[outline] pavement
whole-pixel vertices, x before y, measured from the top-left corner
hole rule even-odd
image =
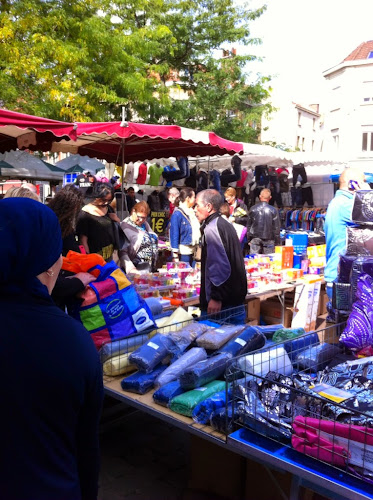
[[[111,407],[112,412],[106,407],[102,421],[100,435],[101,457],[101,469],[99,486],[99,500],[170,500],[185,499],[185,493],[188,487],[188,470],[190,437],[188,433],[147,414],[118,403]]]
[[[247,462],[240,456],[208,442],[157,418],[107,397],[105,401],[100,429],[101,465],[98,500],[283,500],[290,497],[290,476],[279,472],[273,483],[275,471],[269,472],[256,462]],[[297,500],[327,500],[327,498],[305,489]],[[247,471],[242,477],[243,469]]]

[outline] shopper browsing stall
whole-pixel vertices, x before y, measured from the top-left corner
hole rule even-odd
[[[62,188],[49,203],[49,208],[51,208],[57,216],[60,224],[62,236],[62,255],[66,256],[69,250],[80,253],[81,249],[77,241],[76,234],[76,221],[83,203],[83,193],[74,185],[70,184]],[[84,290],[87,285],[96,279],[92,274],[85,272],[81,272],[74,274],[61,270],[57,279],[52,295],[55,302],[60,308],[64,310],[75,303],[76,295]]]
[[[121,228],[130,242],[122,254],[126,273],[134,272],[145,269],[152,271],[155,265],[158,253],[158,238],[155,232],[151,228],[146,219],[149,215],[150,211],[149,205],[144,200],[134,205],[131,215],[121,222]]]
[[[236,189],[229,187],[224,194],[225,199],[229,206],[230,210],[230,221],[236,223],[246,226],[248,218],[248,209],[244,202],[236,197]]]
[[[50,296],[61,266],[61,233],[57,217],[49,208],[34,200],[14,198],[0,201],[0,230],[2,237],[0,248],[0,312],[1,318],[0,367],[1,393],[6,405],[0,416],[2,439],[0,454],[2,466],[0,472],[0,496],[5,499],[20,500],[28,499],[49,500],[92,500],[97,499],[99,462],[98,437],[98,425],[103,394],[101,365],[92,341],[84,327],[55,306]]]
[[[365,180],[365,175],[362,171],[352,168],[346,168],[342,173],[339,179],[339,187],[333,199],[328,206],[325,221],[326,253],[326,264],[324,276],[327,284],[327,293],[330,301],[332,297],[332,289],[333,283],[337,277],[339,258],[340,254],[346,250],[346,227],[354,225],[351,218],[354,195],[354,191],[364,189],[371,189]]]
[[[195,202],[195,193],[192,188],[181,188],[179,196],[176,200],[177,207],[174,211],[170,221],[170,240],[174,262],[179,261],[186,262],[192,265],[194,254],[199,243],[200,239],[200,226],[193,209]]]
[[[261,190],[259,197],[259,203],[250,208],[248,216],[247,235],[250,246],[250,253],[268,254],[274,252],[275,246],[280,244],[280,223],[278,210],[270,205],[271,193],[269,189],[266,188]]]
[[[201,284],[200,301],[201,309],[210,314],[217,313],[225,308],[242,305],[247,294],[247,280],[240,242],[232,225],[221,217],[219,213],[222,202],[221,194],[215,190],[208,189],[200,192],[196,198],[195,210],[197,218],[201,224],[202,241],[201,275]]]
[[[113,221],[120,221],[109,206],[114,197],[114,190],[111,184],[107,183],[96,183],[92,190],[88,190],[86,194],[91,201],[83,208],[78,218],[77,226],[76,230],[79,237],[79,240],[87,253],[96,253],[102,256],[108,262],[113,259],[114,250],[116,249],[116,243],[115,230]]]

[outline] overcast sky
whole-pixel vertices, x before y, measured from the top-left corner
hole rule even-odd
[[[267,11],[251,25],[251,36],[262,38],[263,44],[258,47],[250,47],[249,52],[265,58],[264,63],[250,63],[247,68],[254,73],[260,72],[265,75],[272,74],[278,77],[271,82],[274,89],[273,99],[285,98],[304,104],[319,103],[323,81],[322,72],[342,62],[360,43],[373,39],[373,0],[251,0],[250,4],[253,8],[259,5],[267,4]]]

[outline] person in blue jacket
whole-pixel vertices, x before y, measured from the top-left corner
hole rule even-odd
[[[339,259],[340,255],[346,251],[347,241],[347,234],[346,230],[347,226],[353,226],[355,225],[351,219],[354,196],[354,191],[364,189],[370,189],[369,184],[366,183],[364,172],[356,168],[346,168],[339,177],[339,188],[336,192],[334,197],[328,206],[325,219],[326,257],[326,265],[324,275],[326,283],[326,289],[329,300],[332,300],[333,281],[337,280]]]
[[[172,252],[173,262],[179,261],[186,262],[192,265],[195,252],[200,240],[200,225],[193,209],[195,202],[195,193],[192,188],[186,187],[181,189],[178,197],[175,201],[176,207],[170,219],[170,241]]]
[[[51,209],[32,199],[11,198],[0,200],[0,319],[0,379],[3,408],[0,414],[1,442],[0,451],[0,498],[10,500],[93,500],[97,499],[99,464],[98,428],[103,395],[102,372],[98,354],[88,333],[82,325],[59,309],[53,302],[50,296],[62,264],[62,243],[60,226],[57,217]]]

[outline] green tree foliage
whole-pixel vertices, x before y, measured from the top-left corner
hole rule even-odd
[[[262,78],[249,86],[245,72],[253,56],[222,58],[222,48],[238,44],[247,46],[260,42],[250,38],[249,24],[263,13],[264,7],[253,11],[246,5],[227,0],[81,0],[0,0],[0,104],[6,108],[58,119],[82,121],[94,121],[119,119],[121,106],[126,106],[128,119],[157,123],[171,123],[211,130],[226,137],[239,140],[255,140],[258,134],[252,125],[259,122],[262,112],[270,111],[270,106],[261,104],[268,96],[265,86],[268,79]],[[182,101],[175,99],[175,90],[187,92],[190,99]]]

